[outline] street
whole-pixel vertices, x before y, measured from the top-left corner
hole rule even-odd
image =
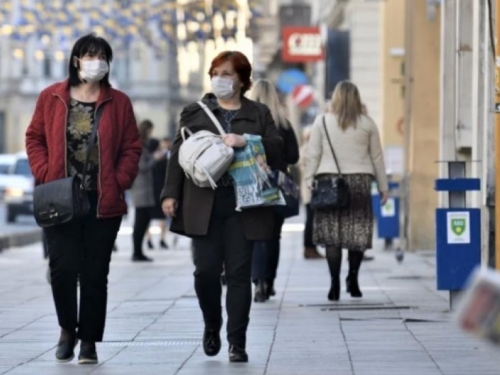
[[[40,240],[41,233],[40,229],[36,225],[33,217],[22,215],[18,217],[15,223],[10,224],[6,222],[6,209],[5,205],[0,203],[0,250],[14,246],[21,246],[31,244]]]
[[[229,364],[227,356],[227,342],[217,357],[209,358],[204,355],[201,343],[203,325],[193,288],[192,265],[188,241],[181,238],[176,249],[147,251],[156,261],[151,264],[135,264],[130,261],[131,250],[130,225],[125,223],[118,241],[119,252],[113,254],[109,291],[108,318],[104,342],[98,345],[100,365],[87,367],[78,366],[76,361],[62,365],[55,362],[54,354],[59,332],[49,286],[44,278],[47,264],[43,259],[40,244],[3,251],[0,258],[0,374],[18,375],[95,374],[100,375],[153,374],[245,374],[293,375],[312,374],[373,375],[386,374],[425,375],[498,374],[500,363],[498,350],[465,335],[452,324],[446,293],[436,292],[434,256],[432,252],[407,254],[402,265],[396,262],[392,253],[372,251],[376,259],[363,265],[360,277],[364,299],[352,300],[343,290],[340,303],[329,303],[326,298],[329,286],[326,261],[307,261],[302,258],[301,225],[293,222],[286,225],[282,243],[282,254],[277,285],[277,296],[266,304],[253,304],[247,348],[250,358],[249,364]],[[346,260],[342,271],[345,279],[347,264]]]

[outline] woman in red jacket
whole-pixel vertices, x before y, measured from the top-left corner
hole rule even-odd
[[[70,362],[74,357],[74,349],[79,338],[81,342],[79,364],[97,364],[96,342],[102,341],[105,323],[107,296],[107,281],[112,249],[124,214],[127,208],[123,192],[129,188],[137,175],[141,146],[131,100],[122,92],[112,89],[109,80],[109,64],[112,59],[112,49],[104,39],[92,34],[80,38],[74,46],[69,61],[69,79],[53,85],[42,91],[38,99],[33,117],[26,134],[26,146],[30,165],[37,183],[42,184],[70,176],[81,176],[91,133],[98,109],[101,114],[95,146],[91,151],[88,170],[84,183],[91,203],[91,213],[86,217],[62,225],[43,229],[48,243],[53,296],[61,332],[55,358],[60,362]],[[77,303],[77,278],[80,282],[80,304]]]

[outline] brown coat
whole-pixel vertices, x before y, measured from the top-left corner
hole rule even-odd
[[[174,142],[167,170],[167,177],[160,199],[175,198],[179,202],[179,206],[176,218],[172,221],[171,231],[188,236],[202,236],[207,235],[214,198],[214,191],[210,188],[199,188],[187,179],[178,161],[178,152],[183,140],[178,132]],[[241,108],[232,122],[232,132],[239,135],[248,134],[261,135],[268,163],[272,168],[282,162],[283,152],[282,140],[272,118],[270,111],[265,105],[243,98]],[[269,207],[246,209],[242,212],[243,227],[248,240],[265,240],[273,238],[274,226],[274,210]],[[193,103],[184,108],[181,114],[180,128],[187,127],[194,132],[202,130],[208,130],[218,134],[215,126],[197,103]],[[214,112],[222,123],[222,119],[218,117],[217,105],[211,100],[212,96],[208,94],[202,101]]]

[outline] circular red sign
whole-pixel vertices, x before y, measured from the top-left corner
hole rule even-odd
[[[300,107],[305,108],[309,107],[313,102],[314,98],[314,92],[312,87],[308,85],[297,85],[292,92],[292,99],[294,103]]]

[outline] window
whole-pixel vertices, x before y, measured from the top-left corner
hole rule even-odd
[[[27,159],[18,159],[15,165],[14,169],[13,174],[18,175],[28,176],[32,176],[32,173]]]
[[[51,57],[46,54],[43,61],[43,77],[46,78],[51,78],[52,76],[52,62]]]

